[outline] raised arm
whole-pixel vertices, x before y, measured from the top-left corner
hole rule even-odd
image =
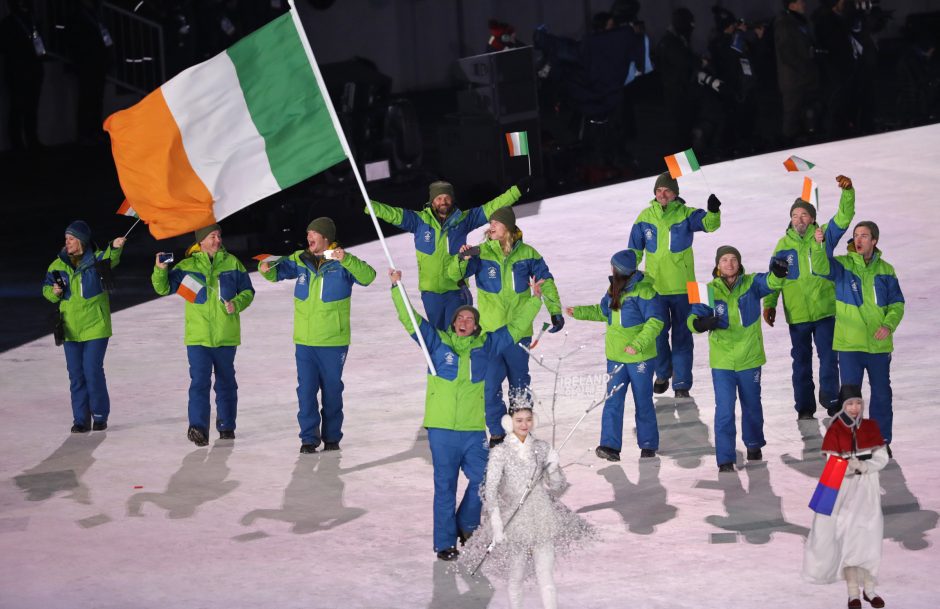
[[[417,230],[418,224],[418,215],[413,211],[391,206],[375,201],[371,201],[372,207],[377,218],[394,225],[399,228],[413,233]],[[369,214],[369,209],[366,205],[364,209],[364,213]]]

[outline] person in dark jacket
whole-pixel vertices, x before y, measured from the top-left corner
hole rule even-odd
[[[774,29],[779,87],[782,99],[783,113],[781,130],[785,140],[793,140],[802,135],[814,133],[818,113],[819,73],[815,58],[815,44],[808,20],[805,15],[806,7],[806,0],[783,0],[785,11],[774,21]]]

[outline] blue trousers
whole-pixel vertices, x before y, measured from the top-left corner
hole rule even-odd
[[[797,412],[815,412],[816,408],[815,386],[813,380],[813,369],[812,362],[814,341],[819,362],[819,379],[821,395],[824,399],[824,407],[830,408],[838,404],[839,384],[838,362],[836,354],[832,349],[835,317],[828,317],[817,321],[789,325],[789,332],[791,340],[792,380],[794,395],[794,407]]]
[[[237,383],[235,377],[234,360],[236,352],[236,346],[212,347],[197,346],[189,345],[187,349],[191,382],[189,390],[188,416],[190,425],[207,432],[209,428],[211,375],[215,373],[216,419],[216,429],[220,431],[235,430],[237,411]]]
[[[338,442],[342,439],[343,407],[343,390],[342,373],[349,346],[325,347],[314,347],[297,344],[295,351],[298,379],[297,393],[299,404],[299,409],[297,417],[300,428],[299,436],[303,444],[320,445],[321,438],[324,442]],[[322,431],[321,428],[321,412],[317,397],[318,390],[322,394]]]
[[[693,336],[686,323],[691,309],[687,294],[660,296],[664,306],[666,316],[663,329],[656,341],[657,351],[655,374],[657,379],[672,379],[672,389],[689,390],[692,386]],[[670,348],[669,335],[671,331],[672,344]]]
[[[428,427],[428,437],[432,458],[434,482],[433,532],[434,550],[439,551],[455,546],[459,531],[469,534],[479,526],[481,511],[480,487],[484,477],[488,456],[485,431],[459,431]],[[469,481],[459,506],[456,505],[456,494],[459,474],[461,470]]]
[[[712,373],[716,402],[714,429],[717,461],[718,465],[736,462],[735,447],[736,441],[735,408],[737,397],[741,402],[742,438],[747,449],[758,449],[766,444],[763,432],[763,417],[761,399],[761,367],[740,371],[712,369]]]
[[[600,445],[619,450],[622,446],[623,423],[626,392],[628,387],[632,387],[633,398],[635,407],[635,419],[638,446],[642,449],[658,449],[659,443],[658,427],[653,399],[653,369],[654,359],[642,362],[624,363],[607,360],[607,372],[610,377],[607,387],[608,394],[617,384],[623,383],[624,387],[607,399],[603,409]]]
[[[487,427],[491,435],[502,436],[506,433],[501,424],[502,417],[508,412],[503,397],[502,385],[504,380],[509,379],[509,394],[510,404],[527,401],[529,397],[529,388],[531,381],[529,370],[529,358],[527,352],[516,343],[497,354],[490,357],[484,382],[485,408],[485,416]],[[531,342],[531,337],[523,338],[519,343],[528,346]]]
[[[865,372],[867,372],[871,391],[867,409],[870,417],[878,423],[882,435],[886,442],[890,443],[892,438],[893,412],[893,406],[892,401],[893,395],[890,382],[890,365],[892,357],[890,353],[873,354],[862,352],[854,352],[840,351],[838,355],[840,374],[842,384],[853,384],[861,386]]]
[[[460,289],[442,293],[422,292],[421,297],[427,319],[430,324],[437,329],[445,331],[450,328],[456,309],[463,305],[472,305],[472,296],[467,286],[463,285]]]
[[[70,384],[71,401],[74,425],[89,426],[89,415],[97,422],[107,422],[110,411],[110,403],[103,366],[109,338],[103,338],[86,341],[67,341],[63,343]]]

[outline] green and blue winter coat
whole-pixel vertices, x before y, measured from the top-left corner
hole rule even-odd
[[[762,314],[762,299],[773,290],[782,288],[783,279],[769,273],[740,274],[732,289],[719,277],[710,282],[714,296],[714,308],[704,304],[693,304],[686,324],[693,333],[697,333],[693,325],[695,318],[715,315],[719,318],[718,328],[709,332],[709,360],[711,368],[738,371],[759,367],[766,363],[761,324]]]
[[[588,306],[577,306],[573,308],[574,319],[606,322],[605,350],[606,358],[611,361],[626,363],[635,363],[649,360],[657,356],[656,339],[664,326],[665,314],[661,299],[654,289],[652,280],[637,271],[619,294],[620,310],[611,309],[611,297],[607,291],[598,305]],[[629,345],[638,352],[632,355],[623,350]]]
[[[645,272],[653,281],[657,292],[662,295],[686,294],[687,282],[696,280],[692,245],[695,231],[713,232],[720,227],[720,213],[687,207],[684,200],[678,197],[664,208],[654,199],[638,216],[632,228],[627,248],[635,251],[638,265],[645,252],[647,256]]]
[[[264,278],[273,282],[292,279],[296,279],[294,290],[294,344],[319,347],[332,346],[348,346],[350,342],[350,313],[352,286],[356,284],[367,286],[375,279],[376,271],[364,261],[347,252],[342,261],[315,256],[300,250],[281,260],[266,272],[260,272]]]
[[[436,370],[437,375],[428,374],[423,426],[427,428],[437,428],[461,431],[485,431],[485,411],[484,382],[490,359],[522,339],[541,307],[540,299],[530,296],[510,323],[491,332],[482,332],[475,336],[458,336],[451,328],[446,331],[438,330],[416,314],[416,320]],[[417,337],[398,289],[393,287],[392,296],[400,321],[416,343]]]
[[[562,313],[561,303],[553,277],[545,261],[535,249],[522,241],[522,232],[517,230],[515,240],[508,256],[504,254],[499,241],[490,239],[480,245],[480,254],[464,261],[461,255],[451,257],[447,269],[448,277],[454,281],[474,276],[476,281],[478,305],[481,327],[488,332],[508,324],[519,312],[522,306],[530,300],[530,279],[537,281],[544,280],[541,289],[545,305],[550,315],[558,315]],[[522,337],[533,336],[531,324]]]
[[[42,289],[44,297],[51,302],[58,303],[64,325],[64,336],[66,341],[80,342],[110,337],[112,333],[110,306],[108,293],[102,289],[101,278],[95,267],[96,262],[108,260],[112,268],[118,266],[123,248],[114,248],[109,246],[102,251],[86,250],[75,266],[63,248],[58,256],[48,267]],[[56,273],[59,273],[66,286],[61,298],[53,292]]]
[[[815,237],[816,224],[811,224],[802,237],[790,226],[787,230],[785,236],[778,241],[772,257],[788,260],[789,268],[782,290],[773,292],[764,299],[764,307],[776,308],[779,294],[783,295],[785,316],[788,324],[812,322],[835,315],[835,295],[833,283],[813,274],[811,251],[816,242]],[[855,189],[842,190],[837,212],[829,222],[821,226],[825,236],[824,241],[827,251],[831,254],[851,223],[855,212]]]
[[[893,267],[882,259],[881,251],[876,248],[868,265],[860,254],[852,251],[846,255],[834,256],[828,255],[821,243],[812,248],[813,273],[833,283],[835,295],[835,329],[832,348],[837,351],[854,351],[875,354],[893,352],[893,336],[904,315],[905,301]],[[874,335],[882,325],[892,332],[883,340],[874,339]]]
[[[195,246],[189,255],[171,268],[154,267],[151,278],[154,289],[160,296],[175,293],[188,274],[203,286],[197,293],[195,302],[185,301],[185,321],[184,344],[188,346],[220,347],[225,346],[236,346],[240,344],[240,313],[250,305],[255,293],[246,269],[238,259],[222,248],[211,258]],[[235,312],[229,315],[222,300],[233,303]]]
[[[515,185],[501,195],[483,205],[464,211],[454,208],[442,225],[432,208],[428,207],[420,211],[407,210],[372,201],[376,217],[413,234],[419,273],[419,290],[423,292],[444,293],[460,289],[456,281],[447,276],[446,267],[451,257],[458,253],[460,247],[466,243],[467,234],[487,223],[492,212],[500,208],[510,206],[521,198],[521,193]]]

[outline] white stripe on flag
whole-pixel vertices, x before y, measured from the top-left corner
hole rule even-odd
[[[168,107],[179,127],[186,152],[193,169],[212,194],[215,219],[220,220],[244,207],[246,202],[253,202],[280,190],[272,172],[265,150],[265,143],[251,119],[234,67],[227,53],[223,52],[209,60],[187,70],[161,86]]]

